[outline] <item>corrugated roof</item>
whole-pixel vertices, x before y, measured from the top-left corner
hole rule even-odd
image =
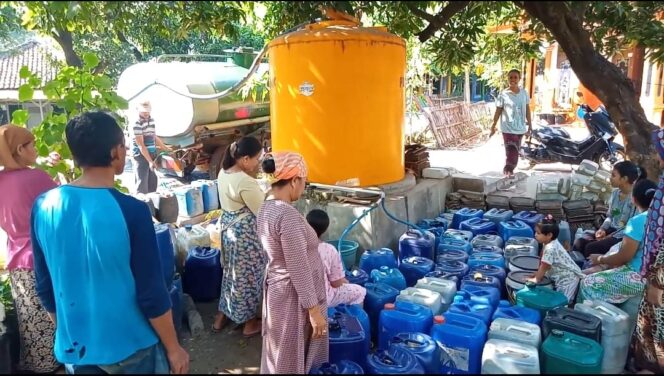
[[[49,46],[45,43],[36,40],[32,40],[7,51],[0,52],[0,90],[16,90],[24,83],[18,74],[22,66],[28,66],[31,72],[36,74],[43,79],[42,84],[54,79],[59,69],[58,62],[63,60],[61,56]]]

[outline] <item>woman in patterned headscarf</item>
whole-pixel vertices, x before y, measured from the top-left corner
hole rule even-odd
[[[260,208],[258,216],[258,234],[264,249],[269,256],[264,287],[263,312],[263,339],[261,369],[261,374],[307,374],[311,368],[328,361],[327,308],[324,269],[318,250],[318,237],[302,215],[292,206],[292,202],[297,201],[304,191],[307,174],[307,168],[302,155],[291,152],[275,152],[267,155],[262,163],[263,171],[268,174],[271,190],[267,199]]]
[[[661,176],[659,185],[649,209],[643,253],[641,272],[647,283],[644,298],[639,309],[637,324],[632,341],[632,350],[637,368],[648,370],[660,374],[664,372],[664,254],[664,243],[664,175]],[[664,129],[653,132],[653,139],[660,158],[660,167],[664,168]]]
[[[19,323],[19,329],[21,341],[19,370],[40,373],[52,372],[60,366],[54,356],[54,326],[40,302],[35,289],[36,283],[34,269],[30,222],[32,206],[38,196],[56,186],[51,177],[42,170],[29,168],[37,162],[37,153],[34,143],[35,139],[31,132],[24,128],[11,125],[2,125],[0,129],[0,200],[0,226],[7,234],[8,265],[13,299]]]

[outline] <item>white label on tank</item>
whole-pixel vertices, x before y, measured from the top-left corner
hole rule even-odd
[[[307,97],[313,95],[314,91],[314,85],[306,81],[299,86],[299,93]]]
[[[449,347],[437,341],[439,346],[441,350],[441,354],[440,358],[441,364],[449,369],[455,369],[468,372],[469,370],[469,348],[461,348]]]

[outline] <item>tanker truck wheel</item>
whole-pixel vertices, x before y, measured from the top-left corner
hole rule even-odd
[[[210,180],[216,180],[221,169],[221,164],[225,150],[228,145],[223,145],[216,148],[211,156],[209,164],[209,174]]]

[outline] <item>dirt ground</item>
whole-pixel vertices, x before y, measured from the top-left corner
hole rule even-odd
[[[183,325],[181,343],[184,348],[188,350],[190,357],[190,374],[258,374],[260,370],[260,357],[262,337],[258,336],[248,339],[243,338],[241,325],[230,324],[220,333],[212,333],[210,329],[217,309],[217,303],[213,301],[208,303],[197,303],[196,306],[204,322],[205,330],[198,338],[192,338],[186,325]]]

